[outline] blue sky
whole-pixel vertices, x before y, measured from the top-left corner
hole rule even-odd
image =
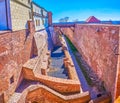
[[[70,17],[70,21],[72,21],[76,19],[79,19],[79,21],[85,20],[90,16],[94,16],[101,20],[120,20],[120,1],[118,0],[33,0],[41,6],[48,10],[48,11],[52,11],[53,15],[53,22],[59,22],[57,21],[61,18],[67,17],[65,16]]]

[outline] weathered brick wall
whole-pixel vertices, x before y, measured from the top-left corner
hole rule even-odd
[[[29,28],[28,27],[27,22],[30,18],[30,11],[31,13],[30,4],[29,5],[28,0],[10,0],[10,7],[11,11],[9,12],[11,12],[11,16],[12,28],[13,31],[25,29]]]
[[[28,30],[22,30],[20,31],[12,32],[0,34],[0,95],[4,93],[4,96],[5,100],[9,100],[8,99],[13,93],[14,92],[18,82],[19,85],[19,79],[22,67],[23,64],[30,58],[31,54],[31,50],[32,42],[34,31],[30,33],[29,32]],[[13,80],[12,78],[13,75]]]
[[[98,76],[104,83],[104,85],[107,91],[111,92],[112,96],[114,97],[115,86],[115,82],[117,69],[118,52],[119,40],[119,28],[118,26],[102,25],[91,25],[85,26],[81,25],[77,25],[75,30],[75,34],[74,34],[76,38],[74,38],[74,43],[75,41],[76,46],[80,52],[81,52],[84,58],[88,64]]]
[[[66,34],[76,47],[78,50],[82,55],[82,56],[87,63],[89,67],[93,70],[93,72],[97,74],[97,75],[104,83],[104,85],[107,91],[111,92],[113,98],[114,98],[114,94],[115,88],[116,82],[115,84],[117,68],[118,58],[119,36],[119,26],[111,25],[76,25],[75,28],[75,30],[71,28],[62,28],[63,32]]]

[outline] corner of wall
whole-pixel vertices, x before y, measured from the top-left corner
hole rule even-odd
[[[120,79],[120,26],[119,28],[119,42],[118,55],[117,67],[116,78],[114,90],[115,90],[114,93],[114,101],[120,94],[119,91],[120,93],[119,87],[120,83],[119,85],[120,81],[119,83]]]

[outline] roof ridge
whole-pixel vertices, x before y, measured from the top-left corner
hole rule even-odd
[[[101,21],[94,16],[91,16],[85,21],[90,23],[91,22],[96,23],[94,22],[99,22]]]

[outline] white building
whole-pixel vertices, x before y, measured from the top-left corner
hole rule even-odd
[[[45,9],[41,7],[37,4],[34,2],[32,2],[32,9],[33,19],[35,26],[35,30],[38,31],[44,29],[48,26],[48,13]]]

